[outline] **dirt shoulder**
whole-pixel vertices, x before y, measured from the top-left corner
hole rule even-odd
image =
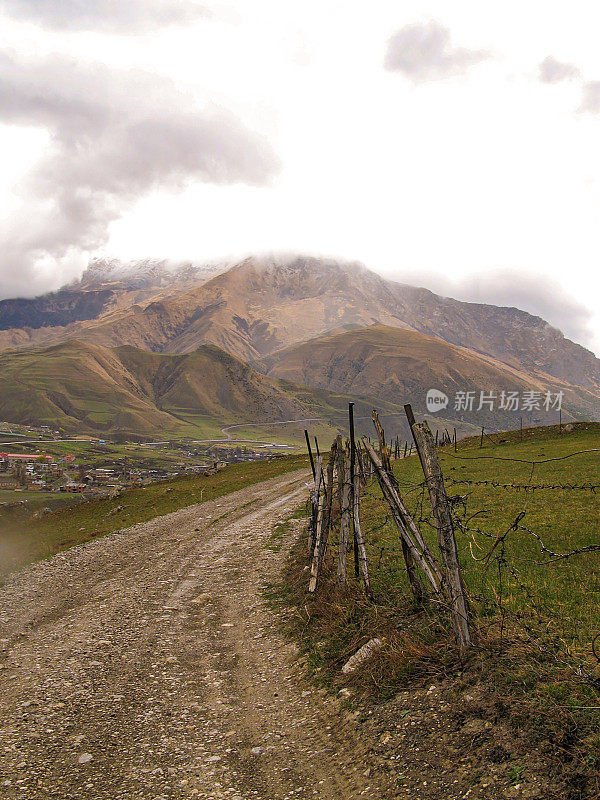
[[[306,496],[306,472],[283,475],[198,506],[192,506],[66,551],[11,576],[0,590],[0,787],[7,798],[198,798],[275,799],[295,797],[352,798],[363,796],[392,797],[388,774],[374,750],[375,742],[335,700],[306,683],[296,662],[295,646],[281,637],[277,614],[262,601],[262,588],[277,577],[298,531],[291,525],[280,549],[267,547],[275,523],[285,521]]]

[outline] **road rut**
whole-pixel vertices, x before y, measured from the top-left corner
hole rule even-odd
[[[295,647],[279,633],[275,614],[262,600],[261,588],[276,577],[296,533],[291,530],[281,552],[273,553],[267,546],[274,523],[285,520],[306,497],[306,472],[281,476],[216,500],[181,510],[75,548],[26,569],[10,578],[0,590],[0,789],[6,798],[151,798],[212,798],[257,799],[389,797],[386,776],[373,761],[370,745],[337,702],[306,683],[295,660]]]

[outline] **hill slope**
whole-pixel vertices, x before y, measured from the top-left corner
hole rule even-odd
[[[234,357],[210,345],[203,346],[193,353],[184,355],[165,355],[146,352],[132,347],[110,348],[73,341],[40,350],[25,350],[0,354],[0,371],[3,377],[0,387],[0,418],[7,421],[58,426],[68,431],[130,431],[146,435],[192,433],[189,415],[202,416],[218,421],[274,421],[306,416],[327,405],[326,393],[312,393],[260,374]]]
[[[597,414],[600,394],[594,394],[538,371],[535,376],[471,351],[414,331],[375,324],[367,328],[332,333],[279,351],[255,363],[268,375],[332,391],[344,391],[351,394],[399,404],[410,401],[418,411],[424,412],[426,391],[431,388],[440,389],[452,399],[458,391],[473,391],[478,399],[481,391],[489,393],[540,391],[564,392],[566,407],[590,417]],[[469,420],[513,426],[520,415],[489,413],[487,407],[473,415],[455,414],[452,401],[445,414]],[[531,421],[543,422],[548,416],[542,411],[531,416]]]

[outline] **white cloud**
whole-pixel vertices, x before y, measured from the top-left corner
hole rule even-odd
[[[468,68],[490,57],[490,53],[484,50],[477,50],[454,46],[451,41],[450,31],[435,20],[424,24],[410,24],[397,31],[389,40],[385,57],[384,65],[387,70],[401,72],[416,82],[440,79],[465,72]]]
[[[575,65],[568,62],[562,62],[557,60],[551,56],[547,56],[539,65],[539,80],[543,83],[553,84],[579,77],[581,72]]]
[[[83,30],[129,32],[138,32],[169,25],[190,23],[200,18],[210,17],[210,13],[206,7],[192,0],[0,0],[0,7],[14,18],[35,23],[49,29],[62,30]]]
[[[269,145],[232,114],[218,108],[200,109],[169,80],[142,72],[109,70],[103,66],[76,64],[65,58],[22,59],[5,53],[0,56],[0,122],[23,126],[37,126],[48,130],[52,139],[44,156],[21,186],[22,210],[0,226],[0,245],[3,265],[0,293],[30,290],[37,276],[46,275],[54,258],[59,276],[79,268],[82,251],[93,251],[106,242],[109,224],[139,197],[158,188],[181,189],[192,179],[222,185],[241,183],[260,186],[267,184],[280,166]]]
[[[582,112],[587,112],[592,114],[596,114],[600,113],[600,81],[589,81],[582,86],[582,95],[581,104],[579,110]]]

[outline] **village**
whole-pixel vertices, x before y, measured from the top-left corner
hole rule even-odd
[[[180,441],[128,445],[97,438],[68,438],[63,431],[44,426],[25,426],[0,421],[0,508],[25,503],[37,493],[80,495],[82,499],[115,495],[124,489],[192,474],[213,474],[229,464],[244,461],[262,460],[273,454],[264,450],[258,452],[246,446],[209,445]]]

